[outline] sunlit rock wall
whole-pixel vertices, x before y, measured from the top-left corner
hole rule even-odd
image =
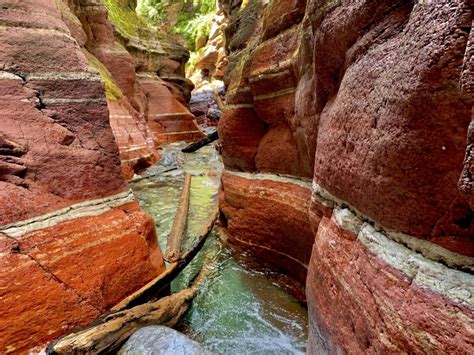
[[[227,89],[227,108],[219,125],[224,162],[228,170],[223,179],[221,208],[230,239],[254,252],[257,245],[269,251],[274,266],[298,279],[299,267],[287,268],[288,260],[297,260],[307,269],[306,292],[310,315],[309,353],[363,353],[434,352],[469,353],[473,351],[473,301],[474,214],[472,202],[472,128],[468,131],[472,116],[472,8],[467,0],[417,1],[250,1],[243,4],[239,1],[222,1],[231,19],[226,32],[229,63],[225,78]],[[307,223],[311,225],[312,253],[307,250],[308,240]],[[265,191],[261,185],[262,175],[273,186]],[[301,185],[308,186],[306,179],[312,179],[306,195],[301,193]],[[277,216],[272,223],[260,215]],[[288,192],[288,180],[293,182],[292,194]],[[288,245],[298,246],[298,253],[292,252]],[[247,182],[235,182],[236,174]]]
[[[163,144],[181,140],[193,141],[202,136],[186,106],[189,100],[192,83],[184,77],[184,66],[189,56],[188,51],[137,15],[134,2],[122,0],[105,0],[101,1],[83,0],[68,0],[69,8],[63,6],[63,18],[86,53],[90,64],[99,72],[106,83],[107,98],[111,123],[120,151],[124,174],[128,179],[137,171],[152,164],[158,157],[156,148]]]
[[[67,332],[91,322],[123,298],[142,286],[164,270],[163,258],[157,245],[153,221],[139,207],[122,174],[118,148],[111,128],[103,81],[98,73],[91,67],[78,39],[86,40],[77,27],[70,30],[63,19],[66,4],[50,0],[2,1],[0,13],[0,83],[0,353],[19,353],[37,347]]]

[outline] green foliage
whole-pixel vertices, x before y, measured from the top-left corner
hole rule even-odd
[[[138,0],[137,13],[154,25],[167,23],[169,17],[168,8],[174,4],[179,4],[180,10],[177,17],[177,22],[173,27],[172,32],[180,34],[186,39],[191,50],[195,49],[195,43],[197,39],[208,36],[213,16],[216,11],[216,0]]]
[[[177,24],[174,29],[175,32],[181,34],[187,41],[190,48],[194,50],[197,39],[208,36],[209,34],[214,13],[210,13],[206,14],[198,14],[193,17],[185,18],[188,16],[183,16],[179,19]]]
[[[136,10],[138,15],[143,17],[154,22],[161,22],[166,17],[167,13],[165,4],[163,4],[161,0],[139,0],[137,6]]]

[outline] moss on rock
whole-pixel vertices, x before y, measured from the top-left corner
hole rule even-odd
[[[83,50],[88,60],[90,66],[97,70],[101,76],[105,84],[106,98],[110,101],[116,101],[120,100],[124,96],[122,92],[115,82],[114,82],[110,73],[104,65],[93,55],[85,49]]]
[[[142,18],[137,15],[136,9],[131,6],[128,0],[104,0],[105,6],[107,7],[109,14],[109,18],[116,27],[116,29],[123,37],[127,38],[136,37],[146,39],[152,39],[157,36],[156,31]]]

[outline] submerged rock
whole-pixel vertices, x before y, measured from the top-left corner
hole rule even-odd
[[[118,353],[120,355],[143,354],[152,354],[157,355],[162,354],[171,355],[169,354],[190,355],[211,355],[212,353],[205,349],[198,343],[192,340],[183,334],[171,328],[163,326],[149,326],[141,329],[134,333]]]

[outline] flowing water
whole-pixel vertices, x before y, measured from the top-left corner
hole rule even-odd
[[[215,230],[201,252],[172,285],[172,291],[184,289],[203,266],[210,272],[191,308],[179,326],[180,330],[216,354],[300,354],[305,352],[307,335],[307,311],[284,290],[275,283],[268,272],[257,270],[250,265],[255,265],[255,261],[244,253],[231,249],[219,239]],[[144,172],[145,179],[137,178],[131,185],[142,206],[150,213],[155,220],[159,242],[162,250],[166,250],[166,239],[171,227],[181,192],[185,172],[192,173],[191,198],[186,240],[183,250],[190,246],[196,239],[213,212],[213,208],[216,204],[222,166],[218,155],[212,146],[208,146],[193,154],[182,154],[180,150],[185,144],[177,143],[163,148],[161,162]]]

